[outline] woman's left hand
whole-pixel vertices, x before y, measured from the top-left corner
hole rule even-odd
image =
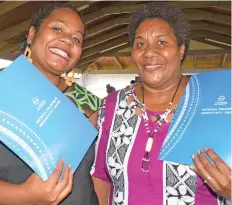
[[[208,184],[209,186],[213,191],[227,199],[231,200],[231,170],[227,165],[212,149],[206,148],[205,151],[209,158],[213,161],[215,165],[214,166],[202,151],[198,152],[198,156],[193,155],[193,159],[195,166],[197,174],[204,180],[204,182]]]

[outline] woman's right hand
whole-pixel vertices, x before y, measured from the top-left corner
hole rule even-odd
[[[72,188],[73,178],[73,174],[71,170],[70,172],[70,166],[67,166],[64,171],[61,179],[59,180],[60,176],[61,176],[64,163],[64,160],[60,160],[57,166],[54,171],[51,175],[48,180],[44,181],[36,174],[34,173],[28,178],[26,182],[19,186],[27,193],[27,204],[32,205],[56,205],[58,204],[71,192]]]

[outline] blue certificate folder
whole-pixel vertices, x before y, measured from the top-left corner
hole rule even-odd
[[[163,144],[159,157],[159,159],[174,162],[190,165],[193,165],[192,154],[196,155],[198,150],[204,151],[204,148],[208,147],[211,148],[231,167],[231,70],[222,70],[220,71],[216,71],[198,74],[191,77],[187,86],[184,94],[181,99],[170,126],[168,132],[167,136]]]
[[[61,158],[65,158],[65,166],[71,163],[71,168],[74,172],[78,166],[97,135],[97,131],[83,114],[78,110],[77,106],[57,88],[37,69],[22,55],[21,55],[7,68],[0,73],[0,140],[23,160],[44,180],[48,178]]]

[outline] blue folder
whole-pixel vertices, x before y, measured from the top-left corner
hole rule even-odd
[[[65,166],[71,163],[71,169],[75,171],[97,135],[97,131],[88,120],[78,109],[76,105],[57,88],[32,64],[22,55],[21,55],[7,68],[0,73],[0,140],[16,154],[22,159],[44,180],[48,178],[61,158],[65,158]]]
[[[231,168],[231,109],[231,70],[221,70],[193,75],[190,79],[184,94],[181,99],[170,126],[168,132],[167,136],[163,144],[159,157],[159,159],[174,162],[190,165],[193,165],[192,154],[196,155],[198,150],[204,151],[205,147],[212,148]]]

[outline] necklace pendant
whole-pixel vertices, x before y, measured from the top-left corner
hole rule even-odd
[[[142,169],[141,167],[142,172],[147,173],[149,172],[149,168],[148,167],[150,160],[150,159],[143,158],[142,161]]]
[[[147,141],[145,150],[146,152],[150,152],[153,144],[153,138],[151,137],[149,137]]]
[[[149,168],[148,168],[150,161],[149,154],[147,151],[146,153],[142,159],[142,169],[141,167],[142,172],[147,173],[149,172]]]

